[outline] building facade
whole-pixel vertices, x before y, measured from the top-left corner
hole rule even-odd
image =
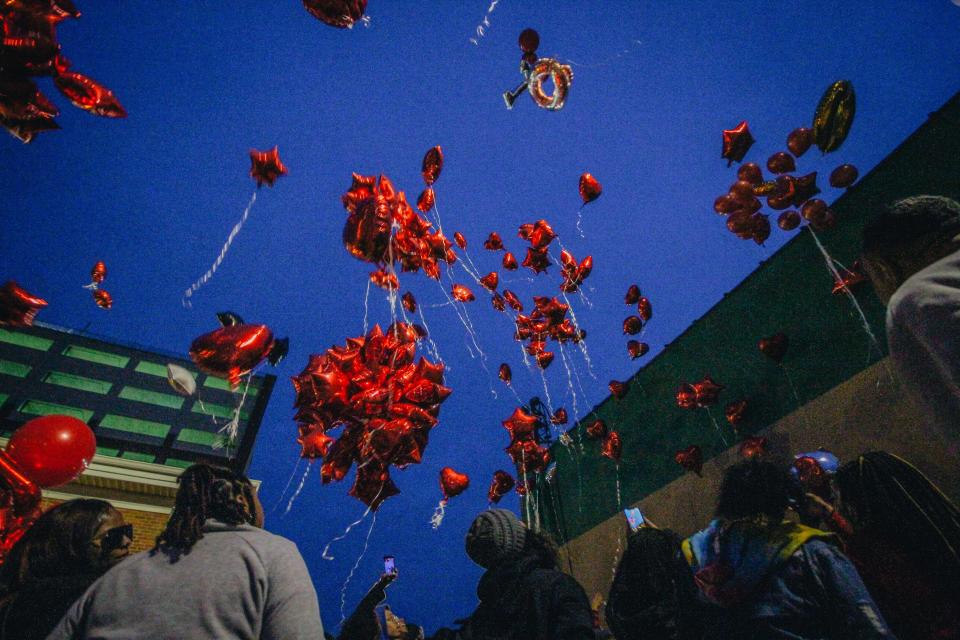
[[[955,500],[960,499],[960,469],[955,460],[959,443],[929,429],[923,409],[904,393],[886,358],[885,311],[867,282],[853,289],[854,297],[833,294],[834,279],[824,260],[849,266],[859,257],[863,226],[886,205],[911,195],[934,194],[960,199],[960,94],[956,95],[875,168],[831,205],[838,221],[835,228],[815,235],[805,229],[793,238],[632,377],[626,397],[605,399],[568,432],[574,443],[568,450],[558,443],[551,448],[557,471],[538,485],[533,517],[562,544],[565,564],[591,595],[606,595],[627,531],[622,509],[636,505],[656,524],[687,535],[709,523],[723,469],[738,459],[737,444],[749,435],[766,435],[771,452],[785,460],[797,452],[827,447],[847,461],[868,450],[885,450],[910,460]],[[678,408],[675,395],[681,382],[697,382],[707,375],[723,386],[717,405],[699,409]],[[620,433],[624,453],[619,465],[600,455],[600,443],[585,437],[584,428],[598,418]],[[789,346],[781,364],[764,357],[758,349],[759,339],[781,332],[788,336]],[[685,471],[674,460],[675,453],[692,445],[700,445],[705,462],[702,477]],[[725,419],[725,404],[743,399],[748,405],[742,422],[735,430]]]
[[[112,501],[137,528],[135,549],[148,548],[169,514],[181,469],[200,461],[223,465],[244,473],[249,463],[255,439],[275,382],[274,375],[255,375],[233,392],[225,380],[199,373],[190,360],[160,352],[104,340],[77,332],[38,323],[32,327],[18,328],[0,327],[0,444],[23,423],[35,417],[50,414],[70,415],[86,422],[96,434],[97,452],[89,468],[76,480],[66,486],[43,490],[45,505],[76,497],[96,497]],[[197,381],[197,394],[190,398],[177,394],[167,382],[167,364],[176,364],[190,371]],[[229,439],[225,428],[232,419],[236,421],[236,437]]]

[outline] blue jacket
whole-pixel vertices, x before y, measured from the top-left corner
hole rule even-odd
[[[721,607],[725,614],[707,637],[728,640],[895,640],[850,560],[837,549],[830,534],[787,522],[769,527],[747,522],[727,523],[716,521],[684,542],[683,550],[704,598]]]

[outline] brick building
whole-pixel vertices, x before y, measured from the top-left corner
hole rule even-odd
[[[91,497],[109,500],[136,528],[134,551],[149,548],[169,516],[181,469],[201,460],[246,471],[256,435],[275,382],[274,375],[256,375],[234,392],[224,380],[199,373],[191,362],[182,357],[93,337],[79,332],[37,323],[34,327],[12,329],[0,327],[0,446],[24,422],[39,415],[62,414],[80,418],[92,428],[97,438],[97,452],[89,467],[78,479],[64,486],[44,490],[44,507],[76,497]],[[167,364],[176,364],[190,371],[197,381],[197,396],[186,398],[174,392],[167,382]],[[236,439],[227,440],[223,428],[234,417],[238,421]]]

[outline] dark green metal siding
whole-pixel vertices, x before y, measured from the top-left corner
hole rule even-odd
[[[725,449],[706,410],[681,410],[675,405],[675,392],[681,381],[695,382],[707,374],[726,387],[710,412],[732,445],[735,439],[723,416],[723,405],[742,396],[750,402],[740,436],[759,431],[862,370],[885,355],[884,311],[868,284],[856,289],[856,295],[879,342],[872,345],[849,299],[831,294],[833,280],[810,233],[804,230],[779,250],[632,378],[628,395],[620,401],[607,397],[569,433],[583,443],[584,455],[571,455],[559,444],[552,448],[557,467],[553,483],[540,482],[539,510],[542,523],[562,542],[580,535],[616,513],[616,466],[599,454],[599,445],[576,434],[598,417],[620,433],[624,452],[619,470],[622,504],[634,503],[678,477],[682,472],[672,459],[676,450],[699,443],[707,460]],[[900,198],[923,193],[940,194],[960,199],[960,97],[959,93],[874,169],[832,205],[838,220],[836,228],[818,235],[835,258],[847,266],[857,258],[863,225],[885,205]],[[757,340],[780,331],[788,335],[791,345],[781,368],[759,354]]]

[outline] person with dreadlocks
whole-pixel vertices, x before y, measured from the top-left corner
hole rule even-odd
[[[886,326],[890,357],[902,384],[925,403],[935,418],[935,425],[955,441],[960,437],[960,203],[946,197],[923,195],[900,200],[869,222],[863,229],[863,265],[880,299],[887,307]]]
[[[783,519],[793,490],[791,475],[787,468],[769,461],[750,458],[728,468],[722,481],[714,520],[707,528],[684,541],[682,551],[693,573],[702,598],[722,609],[723,613],[704,637],[728,640],[889,640],[896,637],[888,627],[850,560],[839,549],[835,535]]]
[[[833,504],[818,498],[808,497],[819,509],[823,518],[844,542],[847,555],[851,558],[891,627],[901,640],[960,639],[960,607],[957,603],[956,585],[960,583],[960,511],[926,476],[907,461],[886,452],[868,452],[838,469],[832,484]]]
[[[99,638],[255,638],[262,640],[318,640],[324,637],[316,594],[302,558],[293,542],[262,530],[263,512],[249,479],[223,468],[198,463],[186,469],[181,476],[172,515],[152,550],[133,556],[97,581],[70,610],[47,640]]]

